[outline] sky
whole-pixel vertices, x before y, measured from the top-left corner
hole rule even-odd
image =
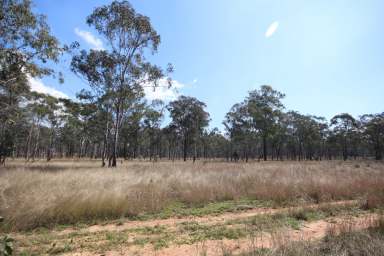
[[[149,17],[154,27],[161,36],[161,44],[156,55],[148,57],[153,63],[166,67],[166,63],[172,63],[175,70],[171,76],[174,81],[174,90],[160,89],[156,91],[146,90],[148,99],[160,98],[166,101],[173,100],[179,95],[193,96],[206,103],[211,119],[210,127],[223,128],[222,122],[225,115],[235,103],[243,101],[250,90],[258,89],[262,85],[269,85],[287,95],[283,101],[287,110],[295,110],[305,114],[323,116],[329,119],[336,114],[347,112],[356,117],[366,113],[378,113],[384,111],[384,17],[382,13],[384,1],[377,0],[246,0],[130,0],[136,11]],[[53,34],[63,43],[79,42],[82,49],[103,49],[106,45],[102,38],[84,22],[94,8],[110,2],[99,0],[70,0],[62,1],[34,0],[35,11],[46,15]],[[74,99],[76,92],[88,87],[87,83],[70,72],[68,57],[55,67],[64,72],[65,84],[60,84],[53,78],[31,79],[32,88],[44,92],[59,96],[65,95]]]

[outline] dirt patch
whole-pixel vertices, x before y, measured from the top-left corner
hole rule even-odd
[[[363,229],[371,225],[373,220],[378,217],[374,214],[367,214],[357,217],[334,217],[323,220],[310,222],[306,222],[297,230],[290,228],[282,228],[278,230],[269,232],[257,232],[244,238],[238,239],[206,240],[190,243],[192,244],[179,244],[172,242],[166,246],[156,250],[153,244],[148,243],[144,245],[119,246],[109,251],[101,253],[82,251],[71,252],[65,255],[86,255],[84,256],[97,255],[113,256],[120,255],[148,255],[165,256],[188,255],[207,255],[216,256],[223,255],[227,252],[234,254],[251,251],[257,248],[267,248],[276,247],[290,241],[313,240],[322,238],[329,232],[338,232],[341,230]],[[159,220],[149,221],[141,221],[127,222],[120,226],[113,225],[97,226],[92,226],[85,229],[90,232],[116,231],[134,228],[153,227],[157,225],[166,225],[168,230],[176,229],[177,226],[183,222],[190,221],[194,221],[203,224],[208,224],[223,223],[230,220],[251,217],[260,214],[273,214],[301,208],[266,209],[255,209],[237,213],[228,213],[216,216]],[[356,201],[344,201],[330,204],[325,204],[306,206],[307,207],[317,208],[329,205],[341,205],[356,204]],[[69,230],[64,231],[69,233]]]
[[[220,241],[214,240],[208,240],[194,244],[176,245],[172,245],[167,248],[159,250],[155,250],[150,246],[146,246],[141,248],[137,247],[129,247],[114,251],[111,251],[101,254],[105,256],[130,255],[142,255],[165,256],[196,255],[219,256],[223,255],[227,252],[231,252],[233,255],[251,251],[257,248],[270,248],[279,246],[287,242],[309,240],[315,240],[320,239],[326,236],[327,232],[340,231],[346,228],[353,230],[357,230],[366,228],[370,226],[373,220],[378,216],[374,214],[367,214],[363,216],[344,218],[334,218],[327,220],[322,220],[308,223],[299,230],[286,229],[273,233],[260,233],[252,237],[236,240],[225,239]],[[100,255],[87,252],[78,252],[65,255],[78,256],[83,256]]]
[[[257,208],[243,211],[239,212],[231,212],[222,214],[215,216],[206,216],[200,217],[192,216],[181,218],[176,218],[160,219],[145,221],[129,221],[122,223],[117,224],[95,225],[80,229],[65,229],[59,233],[64,234],[70,233],[75,231],[88,232],[115,231],[121,231],[129,229],[146,227],[165,226],[172,227],[184,222],[188,222],[193,221],[197,222],[201,224],[213,224],[220,223],[231,220],[235,219],[251,217],[256,215],[269,214],[281,213],[305,207],[306,208],[311,208],[315,209],[327,206],[352,205],[359,203],[355,200],[350,200],[348,201],[341,201],[317,204],[305,205],[298,207],[291,207],[275,209],[276,208]]]

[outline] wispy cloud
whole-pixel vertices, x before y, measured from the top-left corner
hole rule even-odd
[[[46,85],[39,79],[34,78],[30,76],[28,76],[28,80],[32,91],[35,91],[41,93],[48,94],[55,97],[60,98],[70,98],[66,94],[53,88]]]
[[[273,23],[269,25],[268,29],[266,30],[265,37],[268,38],[272,36],[276,31],[278,29],[279,23],[278,21],[274,21]]]
[[[172,85],[169,89],[168,86],[168,82],[166,78],[161,78],[158,83],[158,87],[155,88],[150,85],[144,85],[144,87],[145,97],[149,100],[153,100],[157,99],[165,101],[172,100],[176,99],[179,95],[179,90],[185,87],[186,85],[175,80],[172,80]]]
[[[103,42],[98,38],[91,33],[92,32],[82,30],[78,28],[75,28],[75,34],[82,38],[85,41],[90,45],[92,49],[99,50],[103,50]]]
[[[196,84],[198,81],[198,79],[196,78],[191,82],[194,84]]]

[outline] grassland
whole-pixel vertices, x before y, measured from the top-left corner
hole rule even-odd
[[[337,223],[342,226],[346,219],[366,217],[377,219],[384,204],[384,163],[371,161],[273,162],[239,163],[209,162],[184,163],[180,162],[122,162],[117,169],[100,168],[97,161],[54,160],[48,163],[44,162],[25,163],[19,159],[8,163],[6,167],[0,170],[0,215],[6,219],[1,228],[1,233],[9,233],[16,238],[17,253],[23,255],[49,255],[54,254],[87,255],[101,254],[114,255],[153,255],[179,255],[184,248],[185,255],[194,254],[197,247],[200,254],[214,255],[247,253],[244,255],[300,255],[291,248],[323,248],[330,237],[328,226]],[[323,240],[294,242],[300,245],[289,247],[291,243],[272,243],[277,233],[288,232],[290,237],[298,237],[297,232],[305,232],[308,227],[317,229],[321,226],[317,238]],[[367,235],[380,239],[381,226],[371,221],[363,228],[374,227],[369,230],[348,232],[357,237]],[[267,237],[265,247],[270,249],[251,249],[247,244],[259,237]],[[346,241],[341,237],[346,235],[335,232],[333,240]],[[219,247],[221,251],[213,251],[211,247]],[[229,245],[217,245],[218,240]],[[325,254],[307,254],[312,255],[329,255]]]

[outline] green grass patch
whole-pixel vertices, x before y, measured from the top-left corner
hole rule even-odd
[[[176,242],[180,244],[187,243],[185,244],[191,244],[199,241],[208,240],[212,240],[233,239],[238,239],[247,235],[246,230],[243,228],[234,227],[230,227],[224,224],[210,225],[203,225],[196,222],[184,222],[179,225],[179,233],[183,234],[183,237]]]
[[[159,212],[150,214],[148,213],[144,213],[132,218],[140,220],[157,219],[164,219],[172,217],[194,216],[217,215],[222,214],[226,212],[232,212],[248,210],[250,209],[264,207],[270,207],[273,205],[273,201],[266,201],[247,199],[242,199],[238,200],[233,200],[217,202],[213,202],[204,204],[198,204],[196,205],[179,202],[173,202]]]
[[[325,205],[321,207],[315,208],[302,208],[293,210],[289,210],[285,212],[273,214],[269,214],[257,215],[252,217],[232,220],[226,223],[230,225],[239,224],[243,224],[256,231],[269,231],[277,229],[283,227],[289,227],[295,229],[300,229],[302,223],[308,221],[314,221],[329,218],[329,217],[346,215],[357,216],[363,212],[356,203],[356,205]]]
[[[278,214],[266,215],[258,215],[251,217],[239,219],[232,220],[225,223],[228,225],[237,225],[241,224],[243,225],[252,232],[271,231],[284,227],[290,227],[294,229],[300,229],[300,221],[286,214]]]

